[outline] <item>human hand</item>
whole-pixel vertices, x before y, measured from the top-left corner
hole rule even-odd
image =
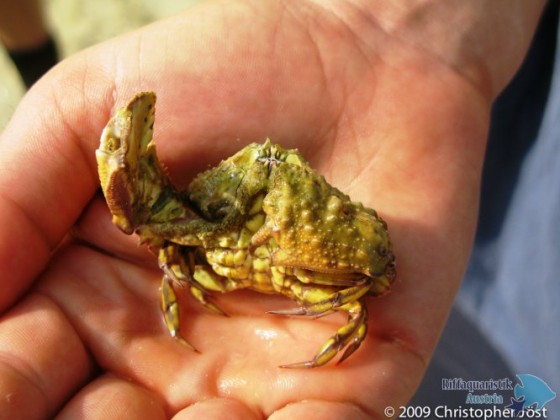
[[[0,325],[1,415],[38,419],[61,411],[61,417],[204,417],[253,418],[300,418],[384,417],[383,407],[405,404],[419,383],[444,322],[467,261],[475,223],[480,172],[491,100],[511,75],[522,54],[496,59],[498,70],[480,71],[482,58],[472,58],[469,49],[452,56],[453,44],[439,43],[425,34],[423,49],[409,42],[411,31],[392,31],[396,15],[376,14],[380,21],[372,23],[356,4],[329,9],[302,2],[229,2],[208,4],[88,50],[59,65],[29,92],[0,139],[0,266],[2,270],[0,305],[4,312]],[[155,133],[159,154],[179,187],[185,186],[194,174],[251,142],[268,137],[287,148],[296,147],[332,184],[380,213],[388,223],[397,259],[398,278],[389,297],[368,300],[369,334],[359,350],[342,364],[310,370],[282,370],[276,365],[308,359],[344,319],[335,315],[318,320],[278,318],[263,312],[293,305],[283,298],[240,291],[217,298],[230,319],[210,314],[183,294],[184,336],[202,352],[195,355],[169,338],[159,310],[158,287],[161,275],[151,254],[113,226],[103,198],[99,194],[94,151],[112,110],[140,90],[155,90],[159,95]]]

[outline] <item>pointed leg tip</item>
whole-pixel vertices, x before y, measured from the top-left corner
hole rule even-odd
[[[194,352],[200,354],[201,352],[183,338],[181,336],[175,335],[172,337],[183,346],[188,348]]]
[[[214,304],[208,304],[208,303],[205,305],[207,309],[208,309],[215,314],[226,317],[229,317],[229,315],[216,305]]]
[[[313,360],[304,362],[299,362],[288,364],[280,365],[279,368],[286,369],[293,369],[310,368],[314,368],[320,366]]]
[[[335,363],[337,366],[343,363],[349,356],[344,356],[344,355],[338,359]]]
[[[220,308],[216,306],[217,310],[216,313],[219,315],[229,318],[231,316],[228,313],[224,311]]]
[[[291,316],[305,315],[307,314],[304,308],[292,308],[294,309],[276,310],[271,310],[265,312],[268,314],[276,315]]]

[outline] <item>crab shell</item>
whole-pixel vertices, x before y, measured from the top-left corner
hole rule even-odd
[[[263,144],[250,144],[215,167],[199,174],[185,191],[177,191],[158,160],[152,138],[156,94],[146,91],[135,96],[125,108],[118,110],[102,133],[100,148],[96,153],[101,184],[115,224],[128,235],[136,231],[142,241],[158,251],[159,264],[163,271],[162,306],[166,323],[171,334],[184,344],[189,345],[180,335],[179,306],[172,284],[188,284],[193,297],[212,311],[224,313],[208,299],[210,291],[226,292],[246,288],[265,293],[280,293],[296,301],[300,305],[297,309],[273,312],[288,315],[322,315],[337,311],[349,313],[349,322],[324,344],[312,360],[283,367],[312,367],[324,365],[345,347],[341,360],[345,359],[359,347],[367,332],[367,312],[363,299],[366,294],[381,295],[387,292],[396,275],[391,243],[386,224],[375,211],[353,201],[315,172],[297,150],[286,150],[267,139]]]

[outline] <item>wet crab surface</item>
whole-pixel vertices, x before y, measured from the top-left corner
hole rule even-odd
[[[396,275],[394,257],[386,224],[375,211],[351,200],[314,171],[297,150],[287,150],[266,140],[263,144],[250,144],[215,167],[199,174],[183,192],[174,187],[158,159],[152,138],[155,110],[155,94],[149,91],[138,94],[113,116],[102,133],[100,146],[96,153],[101,184],[115,225],[128,234],[136,233],[157,255],[163,274],[161,301],[164,318],[170,334],[183,344],[192,347],[180,334],[180,306],[173,286],[186,286],[195,299],[211,311],[224,314],[211,299],[210,293],[244,289],[284,295],[298,303],[296,308],[269,312],[273,314],[319,316],[341,311],[348,313],[348,321],[325,342],[311,360],[282,366],[295,368],[323,366],[343,350],[339,361],[346,359],[359,348],[367,333],[367,310],[363,299],[368,295],[378,296],[387,292]]]

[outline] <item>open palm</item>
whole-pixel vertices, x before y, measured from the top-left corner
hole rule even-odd
[[[340,16],[312,6],[231,3],[209,4],[90,49],[62,63],[29,92],[0,140],[1,156],[9,157],[0,168],[0,263],[3,268],[0,304],[5,312],[0,323],[0,384],[2,394],[11,396],[0,401],[0,413],[24,413],[32,419],[61,412],[69,418],[164,417],[172,415],[241,418],[268,416],[331,418],[384,417],[383,408],[407,403],[421,379],[447,315],[468,257],[476,214],[480,170],[489,104],[468,79],[431,55],[400,42],[372,23],[353,33],[345,18],[356,21],[351,13]],[[282,297],[240,291],[217,297],[217,302],[231,317],[211,314],[183,292],[183,334],[201,353],[193,353],[170,338],[161,318],[158,289],[161,275],[154,256],[112,225],[98,182],[94,153],[102,129],[115,106],[122,106],[135,92],[150,89],[158,93],[155,134],[159,155],[178,187],[185,187],[194,174],[239,150],[244,144],[269,138],[287,148],[297,148],[329,182],[380,213],[388,223],[397,259],[397,279],[389,296],[368,300],[369,334],[359,350],[345,362],[316,369],[280,369],[277,365],[311,359],[324,341],[346,320],[339,314],[317,320],[272,316],[264,311],[291,307],[294,303]]]

